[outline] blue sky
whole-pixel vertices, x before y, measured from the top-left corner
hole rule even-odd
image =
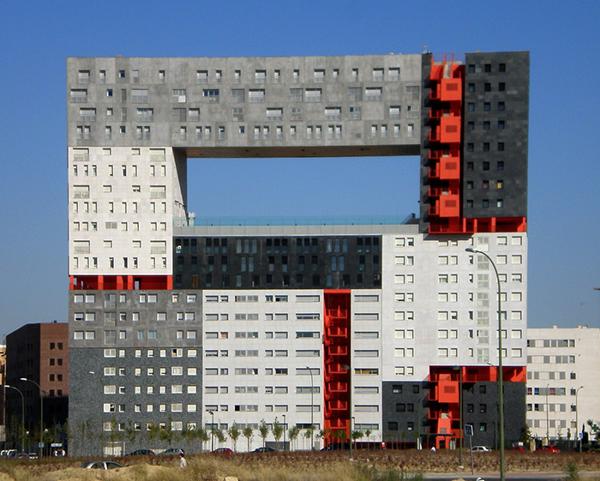
[[[529,181],[529,322],[531,326],[589,324],[600,328],[600,293],[591,289],[600,285],[600,158],[598,146],[600,55],[600,2],[446,1],[267,1],[120,1],[84,2],[31,0],[27,2],[2,2],[0,9],[0,156],[2,172],[0,179],[0,336],[25,323],[67,318],[65,60],[69,56],[243,56],[420,53],[425,46],[436,54],[453,53],[459,58],[466,51],[531,50],[531,91]],[[195,211],[215,215],[405,214],[417,211],[418,189],[417,159],[410,158],[363,158],[359,159],[319,159],[190,161],[190,204]],[[234,179],[229,189],[223,190],[221,179]]]

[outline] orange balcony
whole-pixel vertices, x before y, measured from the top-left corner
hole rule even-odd
[[[460,196],[457,194],[442,194],[431,208],[430,206],[429,213],[430,216],[435,216],[444,218],[449,217],[460,217]]]
[[[440,132],[435,134],[439,136],[439,141],[443,143],[460,143],[461,139],[461,117],[452,115],[448,115],[440,118]]]
[[[439,162],[437,166],[437,170],[438,178],[445,180],[456,180],[460,179],[460,160],[458,157],[450,156],[449,155],[440,157]]]
[[[328,374],[335,375],[343,375],[348,374],[348,369],[345,368],[343,364],[337,363],[331,363],[333,364],[328,364],[326,367]]]
[[[439,86],[439,94],[440,100],[445,101],[460,101],[462,98],[462,80],[459,78],[443,78]]]

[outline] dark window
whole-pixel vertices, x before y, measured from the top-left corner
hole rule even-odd
[[[489,102],[484,102],[483,109],[487,112],[491,111],[491,103]]]
[[[491,83],[487,82],[485,83],[484,84],[484,91],[487,92],[491,92],[492,88],[491,90]]]
[[[63,364],[63,360],[62,358],[58,358],[57,360],[57,364],[60,366],[64,365]]]
[[[484,65],[484,72],[487,73],[491,73],[492,69],[491,68],[491,64],[488,63]]]
[[[412,389],[413,393],[418,394],[420,391],[420,386],[418,384],[414,384],[416,385],[413,385]]]
[[[499,101],[497,105],[497,110],[500,111],[505,111],[506,108],[505,103],[504,101]]]
[[[468,86],[468,92],[471,93],[475,93],[476,90],[475,83],[469,83]]]
[[[489,208],[489,200],[487,199],[483,199],[482,202],[482,207],[485,208]]]
[[[498,142],[497,147],[498,147],[498,151],[503,151],[505,150],[505,146],[504,142]]]
[[[504,171],[504,165],[505,167],[504,161],[498,161],[497,164],[497,170],[500,171]]]
[[[468,190],[472,190],[474,187],[474,182],[472,181],[467,181],[466,186],[466,187]]]
[[[405,412],[406,410],[406,405],[403,403],[397,403],[396,406],[396,412]]]
[[[474,143],[467,143],[467,152],[474,152]]]
[[[498,86],[498,90],[500,91],[504,91],[506,90],[506,86],[505,82],[499,82]]]
[[[470,199],[466,201],[467,207],[469,208],[473,208],[473,201],[474,200]]]
[[[498,71],[503,73],[506,72],[506,64],[504,63],[500,63],[498,66]]]
[[[468,67],[468,73],[475,73],[476,69],[475,64],[469,64]]]
[[[485,404],[480,404],[479,407],[479,412],[482,413],[486,413],[487,411],[487,405]]]
[[[484,161],[482,166],[484,171],[489,171],[490,169],[490,162],[486,161]]]
[[[475,112],[475,103],[471,102],[469,102],[467,106],[468,108],[468,112]]]
[[[487,423],[480,423],[479,427],[479,431],[482,432],[487,432]]]
[[[50,344],[50,349],[53,350],[55,349],[55,344],[56,343],[52,342]]]
[[[473,413],[474,411],[474,404],[469,403],[466,407],[467,407],[467,413]]]
[[[490,121],[484,121],[483,124],[483,129],[486,130],[490,130],[491,125]]]
[[[55,364],[55,360],[54,358],[50,358],[49,360],[49,364],[50,366],[54,366]]]
[[[505,120],[498,120],[497,124],[497,128],[500,129],[505,129]]]
[[[474,130],[475,126],[475,122],[473,121],[469,121],[467,124],[468,131],[469,130],[471,131]]]
[[[468,162],[467,163],[467,170],[469,171],[473,171],[474,169],[474,163],[470,161]]]
[[[486,385],[480,385],[479,388],[479,393],[482,394],[486,394]]]
[[[414,404],[412,403],[407,403],[407,412],[414,412]]]
[[[396,422],[388,422],[388,430],[391,431],[398,431],[398,423]]]
[[[484,142],[483,145],[483,151],[485,152],[489,152],[490,150],[490,143],[488,142]]]
[[[414,422],[407,422],[407,431],[413,431],[414,429]]]

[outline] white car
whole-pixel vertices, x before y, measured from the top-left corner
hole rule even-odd
[[[485,446],[473,446],[471,450],[473,452],[491,452],[491,449]]]
[[[113,461],[92,461],[90,462],[86,462],[82,463],[81,467],[87,469],[97,469],[106,470],[119,468],[123,467],[122,465]]]

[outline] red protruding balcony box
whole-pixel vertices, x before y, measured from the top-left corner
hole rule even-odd
[[[460,143],[461,139],[461,117],[451,115],[447,115],[440,118],[440,141],[443,143]]]
[[[455,194],[448,194],[446,195],[442,195],[436,203],[436,210],[438,213],[439,217],[459,217],[460,213],[460,199],[459,195]]]
[[[447,379],[440,379],[438,382],[438,401],[444,403],[459,403],[459,395],[458,382],[453,380]]]
[[[458,157],[448,156],[442,156],[439,161],[438,168],[438,175],[440,179],[445,180],[456,180],[460,179],[460,162]]]
[[[462,98],[462,80],[459,78],[443,78],[441,81],[440,96],[441,101],[460,101]]]

